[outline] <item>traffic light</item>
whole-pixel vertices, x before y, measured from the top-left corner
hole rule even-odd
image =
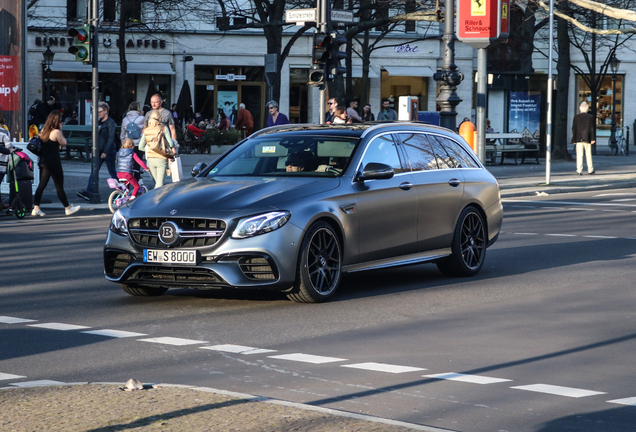
[[[314,33],[312,51],[312,68],[309,79],[309,85],[316,86],[324,86],[327,74],[327,64],[329,57],[329,48],[331,44],[331,36],[325,33],[319,32]]]
[[[90,54],[90,45],[91,34],[89,25],[83,25],[85,26],[69,29],[69,36],[74,37],[74,45],[68,48],[68,52],[75,55],[75,60],[85,63],[90,63],[91,59]]]
[[[347,43],[347,39],[343,36],[333,32],[329,47],[329,56],[327,64],[328,79],[331,80],[336,76],[346,73],[346,68],[340,65],[340,60],[346,58],[346,52],[340,50],[340,46]]]

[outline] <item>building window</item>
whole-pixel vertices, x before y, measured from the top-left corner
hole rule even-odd
[[[380,2],[377,6],[376,13],[376,19],[384,19],[389,17],[389,4],[388,2],[384,3]],[[390,28],[388,23],[376,27],[376,31],[386,31]]]
[[[103,22],[115,22],[117,17],[117,4],[116,0],[103,0]]]
[[[217,29],[221,30],[225,29],[230,26],[230,19],[229,17],[225,17],[219,16],[220,17],[216,17],[216,25]]]
[[[87,0],[67,0],[67,21],[71,22],[75,22],[80,21],[87,19]]]
[[[596,117],[597,131],[602,135],[608,135],[611,128],[611,124],[613,99],[612,77],[610,73],[604,77],[596,98]],[[623,97],[622,93],[624,75],[616,75],[616,123],[618,127],[622,126],[623,121],[622,110],[622,101]],[[582,76],[577,76],[578,96],[578,102],[575,107],[576,113],[579,113],[579,106],[581,102],[586,101],[592,106],[592,94],[585,80]]]
[[[408,14],[416,11],[416,5],[417,5],[415,0],[407,0],[405,3],[405,12]],[[415,32],[416,30],[416,21],[405,21],[405,32]]]

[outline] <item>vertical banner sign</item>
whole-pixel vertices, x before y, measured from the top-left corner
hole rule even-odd
[[[510,109],[509,116],[509,132],[520,133],[524,134],[524,138],[538,138],[540,135],[541,109],[541,93],[537,91],[510,91],[509,96],[509,105]]]
[[[0,111],[5,115],[5,123],[8,127],[12,139],[19,139],[21,115],[21,94],[22,86],[20,69],[21,64],[22,38],[20,37],[22,29],[22,2],[18,0],[0,0]]]
[[[458,39],[476,48],[485,48],[493,41],[499,38],[500,32],[500,23],[501,5],[502,1],[508,2],[509,0],[458,0],[457,21],[457,29],[456,34]]]
[[[500,33],[499,37],[503,39],[508,38],[509,34],[509,0],[501,0],[501,8],[500,29]]]

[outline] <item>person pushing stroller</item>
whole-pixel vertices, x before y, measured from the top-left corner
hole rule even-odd
[[[142,159],[134,152],[134,141],[128,138],[123,141],[121,149],[117,152],[117,177],[120,179],[126,179],[130,185],[132,185],[133,189],[129,200],[135,199],[140,187],[139,183],[133,174],[133,160],[139,164],[144,170],[149,171],[149,169]]]

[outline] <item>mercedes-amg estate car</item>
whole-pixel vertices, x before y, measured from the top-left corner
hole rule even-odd
[[[105,277],[133,296],[160,295],[170,288],[223,288],[280,290],[297,302],[320,302],[329,299],[337,290],[343,273],[427,262],[435,263],[442,273],[453,276],[473,276],[480,270],[486,257],[486,249],[497,239],[503,216],[499,187],[495,179],[483,166],[461,137],[447,129],[423,124],[395,123],[333,126],[315,125],[288,125],[263,129],[236,145],[208,166],[202,163],[193,168],[193,178],[166,185],[141,196],[113,214],[104,250]]]

